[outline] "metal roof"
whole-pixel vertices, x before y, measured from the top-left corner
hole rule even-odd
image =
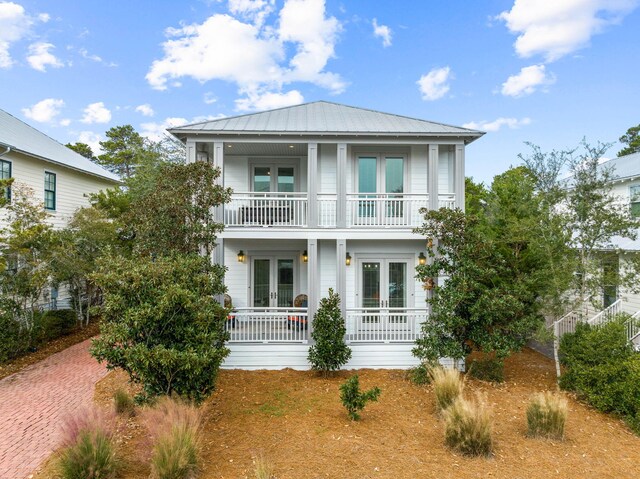
[[[640,152],[631,154],[615,158],[602,163],[601,162],[600,168],[612,168],[612,179],[618,180],[636,177],[640,176]]]
[[[174,128],[167,130],[174,134],[205,133],[260,134],[279,134],[288,133],[293,134],[342,135],[413,136],[455,136],[466,137],[471,141],[483,135],[485,132],[387,113],[324,101],[319,101],[299,105],[250,114],[207,121]]]
[[[13,116],[0,108],[0,146],[9,147],[13,150],[53,163],[65,166],[89,174],[117,182],[121,180],[117,176],[63,145],[45,134]]]

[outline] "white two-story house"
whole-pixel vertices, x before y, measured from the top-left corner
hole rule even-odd
[[[416,265],[425,260],[426,240],[411,231],[422,223],[421,208],[464,207],[465,146],[484,134],[478,131],[322,101],[280,109],[188,125],[168,130],[186,144],[188,161],[207,161],[222,170],[221,184],[234,190],[231,201],[216,212],[226,228],[219,238],[213,260],[227,268],[225,283],[234,309],[228,320],[231,353],[224,367],[247,368],[308,368],[307,357],[313,318],[320,300],[332,288],[339,293],[353,359],[346,367],[408,367],[417,363],[410,353],[427,313],[425,287],[414,278]]]

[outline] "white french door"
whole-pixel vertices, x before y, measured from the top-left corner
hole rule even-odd
[[[294,165],[264,164],[254,164],[252,168],[252,191],[259,193],[292,193],[296,191],[296,169]]]
[[[394,218],[402,218],[405,212],[403,197],[405,190],[405,158],[400,155],[370,156],[362,155],[357,157],[357,182],[358,204],[355,216],[357,224],[378,224],[385,225],[394,223]]]
[[[251,257],[251,303],[253,307],[259,308],[280,307],[282,308],[293,307],[294,302],[295,282],[296,273],[295,268],[295,256],[281,256],[255,256]]]

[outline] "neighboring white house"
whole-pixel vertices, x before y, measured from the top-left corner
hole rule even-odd
[[[34,128],[4,111],[0,109],[0,179],[14,178],[14,185],[3,193],[11,199],[12,189],[23,187],[27,187],[33,190],[35,201],[41,202],[49,215],[48,221],[56,228],[64,227],[75,211],[80,207],[89,205],[87,195],[114,186],[120,182],[117,176],[66,147]],[[7,211],[0,208],[0,228],[7,226]],[[51,298],[57,297],[57,290],[51,291]]]
[[[203,122],[168,130],[186,143],[188,161],[207,161],[223,170],[222,184],[233,189],[232,200],[216,211],[225,228],[214,251],[214,261],[227,267],[225,283],[235,309],[229,319],[231,353],[224,367],[247,368],[307,368],[311,321],[320,300],[332,287],[340,296],[353,358],[346,367],[410,367],[418,362],[410,353],[427,313],[425,288],[415,278],[415,266],[425,258],[426,241],[411,230],[422,223],[421,208],[464,207],[465,146],[484,134],[479,131],[327,102],[316,102],[269,111]]]

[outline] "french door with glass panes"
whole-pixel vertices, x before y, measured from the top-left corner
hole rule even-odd
[[[410,307],[409,277],[411,258],[386,259],[369,258],[358,260],[359,288],[360,305],[363,310],[363,322],[368,323],[382,323],[391,326],[395,325],[400,326],[407,321],[406,308]]]
[[[252,305],[257,308],[282,307],[286,308],[293,307],[294,301],[295,279],[295,257],[293,256],[255,256],[251,258],[252,273],[251,296]]]
[[[252,170],[252,184],[253,192],[262,193],[291,193],[295,192],[296,182],[296,174],[295,167],[291,165],[265,164],[254,164]]]
[[[296,169],[295,165],[261,163],[253,165],[251,182],[253,190],[253,199],[250,206],[245,209],[245,220],[249,222],[264,226],[271,225],[303,225],[305,217],[305,204],[302,197],[296,193]]]
[[[357,183],[358,201],[355,213],[356,224],[365,225],[385,225],[404,224],[403,218],[405,213],[403,197],[405,189],[405,158],[400,155],[370,156],[362,155],[357,157]]]

